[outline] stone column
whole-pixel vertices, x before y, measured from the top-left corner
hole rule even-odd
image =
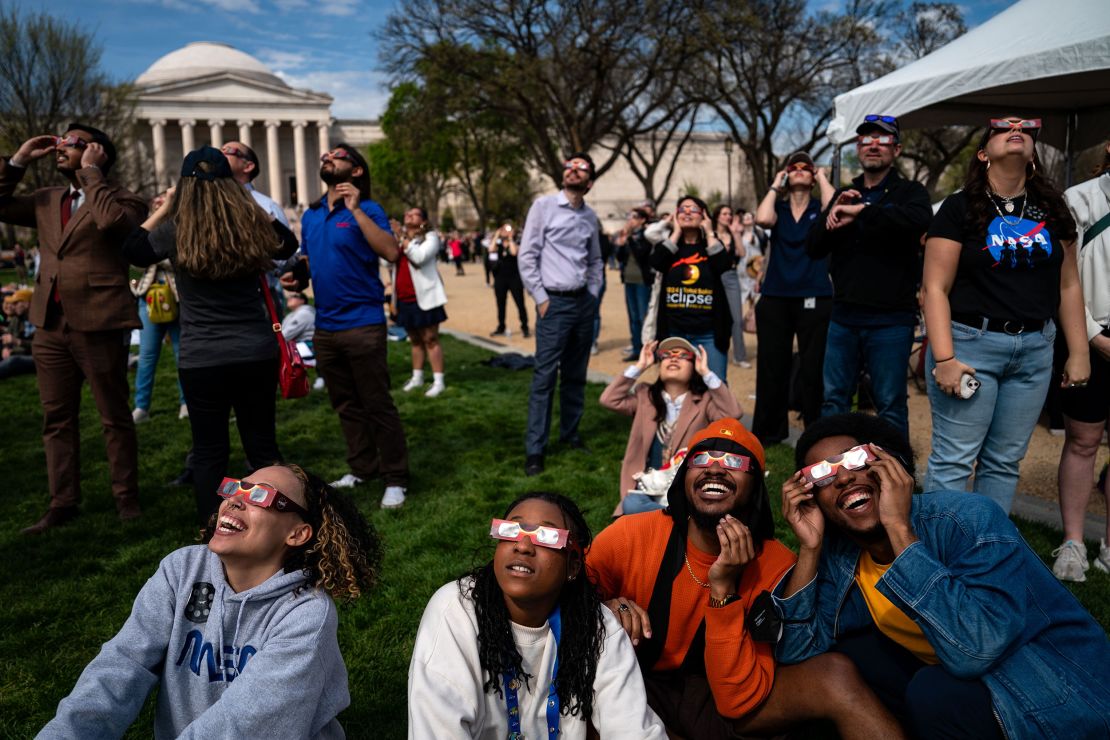
[[[251,120],[238,120],[237,125],[239,130],[238,137],[240,142],[253,149],[253,145],[251,139],[251,128],[254,122]]]
[[[183,153],[183,157],[195,149],[194,128],[196,121],[192,119],[181,119],[179,123],[181,130]]]
[[[309,201],[307,191],[309,186],[307,164],[305,148],[305,129],[307,125],[306,121],[293,121],[294,141],[295,172],[297,187],[297,203],[308,206]]]
[[[166,187],[166,164],[165,157],[166,153],[165,134],[166,119],[152,119],[150,123],[152,130],[155,179],[156,188],[159,192]]]
[[[281,170],[279,140],[278,132],[281,122],[277,120],[266,120],[265,124],[267,131],[267,153],[269,188],[269,196],[279,203],[284,203],[281,181]]]
[[[329,139],[330,127],[333,123],[333,119],[324,119],[317,122],[319,155],[322,156],[330,151],[330,144]],[[322,192],[327,192],[327,185],[322,181],[318,181]]]
[[[225,121],[221,120],[209,120],[210,142],[210,146],[217,148],[221,148],[223,143],[222,131]]]

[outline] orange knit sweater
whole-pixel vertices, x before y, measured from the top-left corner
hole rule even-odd
[[[704,663],[708,680],[718,712],[724,717],[739,718],[758,707],[770,693],[774,677],[773,645],[752,640],[745,627],[745,614],[755,597],[764,590],[771,591],[796,560],[794,554],[777,540],[763,542],[762,553],[744,568],[739,587],[740,599],[723,608],[708,608],[708,589],[698,585],[684,566],[673,583],[669,626],[663,652],[653,668],[659,672],[680,668],[703,617],[706,622]],[[587,557],[587,566],[596,578],[603,599],[625,597],[647,610],[674,520],[660,511],[622,517],[602,531],[595,539]],[[687,557],[694,574],[703,582],[708,582],[708,571],[717,556],[701,551],[687,541]]]

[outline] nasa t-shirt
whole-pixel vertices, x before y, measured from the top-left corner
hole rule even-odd
[[[949,239],[962,244],[957,271],[949,296],[951,311],[995,319],[1018,319],[1041,320],[1055,316],[1058,307],[1063,250],[1045,222],[1047,210],[1034,200],[1023,206],[1024,196],[1015,200],[1013,213],[1002,211],[1005,216],[994,215],[984,233],[968,221],[967,194],[962,191],[947,197],[932,222],[927,236]]]
[[[664,278],[662,299],[667,310],[667,329],[672,334],[710,334],[714,327],[713,315],[715,276],[711,268],[704,246],[681,244],[677,254],[671,258],[671,264]]]

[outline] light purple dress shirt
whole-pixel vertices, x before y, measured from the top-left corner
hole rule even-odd
[[[518,257],[518,265],[523,284],[538,305],[548,301],[548,290],[571,291],[586,287],[595,298],[599,296],[603,279],[598,220],[594,210],[583,203],[578,209],[572,207],[564,191],[544,196],[534,201],[527,216]]]

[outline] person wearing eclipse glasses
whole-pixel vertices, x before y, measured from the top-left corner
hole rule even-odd
[[[579,509],[571,500],[557,493],[529,492],[508,506],[502,518],[492,519],[489,535],[496,543],[491,561],[435,591],[421,618],[410,665],[408,684],[408,738],[413,739],[511,738],[585,740],[589,723],[602,738],[637,740],[665,740],[664,728],[648,704],[631,643],[612,613],[602,607],[594,584],[583,565],[583,553],[591,544],[591,532]]]
[[[636,485],[635,475],[651,468],[659,470],[680,450],[686,447],[689,439],[709,423],[718,419],[741,417],[742,409],[732,392],[709,367],[707,353],[704,348],[696,348],[682,337],[670,337],[660,342],[652,341],[642,347],[638,362],[614,379],[601,394],[600,404],[608,409],[633,417],[632,427],[620,471],[620,498],[615,514],[632,513],[663,507],[652,496],[634,492]],[[654,382],[635,384],[641,375],[658,362],[658,376]]]
[[[896,117],[868,114],[857,128],[856,152],[864,171],[838,192],[808,234],[806,249],[811,259],[829,258],[829,274],[835,287],[824,358],[822,416],[849,412],[856,392],[862,365],[870,377],[870,388],[878,415],[909,434],[906,369],[918,320],[917,288],[921,277],[921,239],[933,217],[927,190],[919,183],[902,177],[894,162],[901,152],[900,129]]]
[[[116,149],[106,133],[81,123],[72,123],[62,136],[44,135],[28,138],[11,157],[0,162],[0,222],[37,229],[41,261],[28,318],[36,328],[33,353],[43,411],[43,436],[50,501],[48,512],[22,532],[35,535],[77,517],[81,495],[79,410],[82,384],[87,380],[101,420],[113,495],[120,520],[130,520],[142,515],[138,499],[137,437],[130,409],[127,370],[129,332],[141,327],[135,301],[128,287],[128,265],[117,246],[147,213],[147,202],[107,178],[116,159]],[[14,195],[27,169],[34,161],[51,155],[67,185],[42,188],[30,194]]]
[[[141,710],[152,688],[159,686],[153,727],[155,738],[343,738],[337,715],[350,704],[346,669],[338,644],[336,599],[352,600],[366,593],[378,580],[381,551],[379,538],[349,498],[293,464],[262,468],[244,480],[224,478],[217,491],[223,502],[202,533],[206,544],[183,547],[166,557],[140,591],[127,621],[83,671],[71,693],[60,702],[55,718],[38,734],[38,738],[121,738]]]
[[[969,162],[963,190],[947,197],[931,223],[926,244],[922,288],[925,319],[929,341],[927,385],[932,415],[932,439],[924,490],[965,490],[974,469],[974,492],[988,496],[1008,513],[1014,496],[1022,460],[1051,382],[1057,316],[1068,347],[1062,387],[1085,386],[1091,373],[1083,298],[1077,268],[1076,225],[1060,192],[1043,176],[1034,147],[1041,119],[992,118]]]
[[[1003,511],[988,499],[953,491],[913,495],[914,453],[900,430],[879,418],[861,413],[824,417],[804,430],[795,448],[797,472],[782,485],[783,515],[799,541],[798,563],[775,591],[775,602],[785,624],[775,657],[789,665],[832,651],[849,656],[872,688],[912,736],[924,738],[1021,738],[1046,737],[1103,738],[1110,735],[1110,642],[1102,629],[1029,547]]]
[[[673,734],[686,738],[716,739],[781,733],[795,725],[819,718],[832,721],[843,738],[901,738],[898,725],[845,657],[833,654],[818,656],[800,665],[783,668],[775,665],[773,650],[781,631],[770,593],[796,561],[792,553],[776,539],[764,477],[764,447],[736,419],[722,419],[695,433],[668,493],[668,509],[621,517],[600,533],[587,554],[587,569],[596,576],[599,590],[635,645],[650,704]]]
[[[529,398],[527,427],[525,437],[525,473],[530,476],[542,473],[549,435],[556,382],[560,385],[560,441],[575,449],[586,449],[578,430],[585,403],[585,385],[594,329],[603,283],[603,264],[597,215],[583,200],[596,178],[595,164],[587,153],[574,153],[564,162],[561,191],[535,199],[527,215],[518,252],[518,266],[523,285],[536,302],[535,342],[535,366]]]

